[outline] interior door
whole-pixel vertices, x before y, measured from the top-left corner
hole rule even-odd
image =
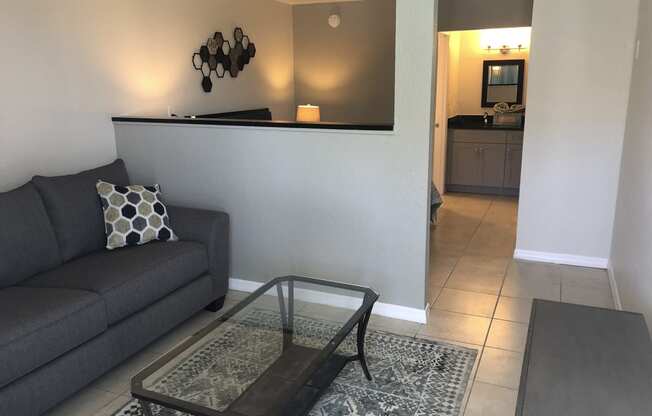
[[[449,45],[449,36],[444,34],[438,33],[437,63],[436,86],[435,128],[434,131],[432,166],[433,180],[437,188],[441,193],[445,192],[446,155],[447,149],[447,100]]]

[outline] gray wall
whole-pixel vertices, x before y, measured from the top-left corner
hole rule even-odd
[[[320,105],[323,121],[392,123],[394,116],[394,60],[395,0],[370,0],[361,2],[340,3],[336,6],[342,18],[341,26],[333,30],[326,21],[334,8],[333,4],[315,4],[294,6],[294,39],[295,95],[297,104],[307,104]]]
[[[629,110],[624,145],[612,250],[611,265],[623,307],[628,310],[645,312],[649,328],[652,328],[652,257],[649,252],[652,247],[652,121],[650,113],[652,106],[652,76],[652,7],[649,1],[641,1],[639,18],[638,37],[641,43],[639,58],[634,64]]]
[[[134,125],[115,125],[118,154],[124,158],[134,181],[146,183],[160,182],[170,202],[226,210],[232,217],[232,276],[243,279],[265,281],[271,277],[291,273],[310,275],[373,286],[381,293],[381,302],[424,308],[428,243],[429,163],[433,107],[432,92],[435,12],[433,0],[411,0],[397,3],[396,124],[393,133],[375,133],[284,129]]]
[[[533,0],[439,0],[439,31],[450,31],[508,27],[522,27],[531,26],[532,18]]]
[[[581,256],[606,264],[610,251],[621,155],[629,92],[638,0],[624,0],[616,2],[610,0],[537,0],[534,5],[531,58],[529,68],[528,105],[525,132],[517,243],[517,249],[545,253],[559,254],[571,259]]]
[[[34,174],[56,174],[88,168],[113,159],[116,153],[110,114],[167,114],[168,105],[178,114],[224,111],[269,105],[278,118],[292,118],[294,105],[291,7],[273,0],[196,0],[191,3],[172,0],[103,0],[89,1],[67,0],[2,1],[0,16],[0,97],[0,191],[26,182]],[[191,54],[215,31],[231,32],[236,25],[242,25],[258,46],[258,55],[237,79],[225,78],[216,83],[212,94],[205,94],[200,87],[201,76],[191,65]]]

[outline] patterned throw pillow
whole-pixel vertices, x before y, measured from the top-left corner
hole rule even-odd
[[[99,180],[96,186],[103,208],[107,241],[106,248],[112,250],[120,247],[141,245],[154,240],[169,241],[178,241],[177,237],[171,228],[166,207],[162,201],[159,185],[147,186],[134,185],[130,186],[118,186]]]

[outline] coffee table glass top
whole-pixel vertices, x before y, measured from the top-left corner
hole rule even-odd
[[[338,346],[357,324],[361,323],[363,334],[373,305],[379,295],[367,288],[322,280],[291,276],[272,280],[211,323],[138,374],[132,381],[132,395],[142,401],[196,415],[262,416],[283,413],[279,410],[298,393],[333,355]],[[336,300],[341,308],[319,305],[326,292],[331,300]],[[326,325],[316,325],[314,320],[328,321]]]

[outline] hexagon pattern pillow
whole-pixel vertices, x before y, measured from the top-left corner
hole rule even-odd
[[[107,241],[106,248],[112,250],[120,247],[141,245],[154,240],[169,241],[178,241],[177,237],[171,228],[166,207],[162,202],[159,184],[148,186],[135,185],[129,186],[119,186],[98,180],[96,187],[101,200],[104,214]]]

